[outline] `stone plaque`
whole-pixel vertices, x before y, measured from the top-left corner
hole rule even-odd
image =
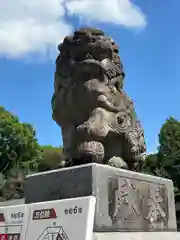
[[[130,230],[136,230],[142,228],[144,231],[149,230],[164,229],[168,227],[168,218],[169,220],[168,211],[168,205],[167,190],[165,185],[156,184],[145,182],[127,178],[117,178],[115,179],[109,179],[109,204],[108,208],[110,217],[114,226],[118,224],[121,229],[128,230],[131,226]]]

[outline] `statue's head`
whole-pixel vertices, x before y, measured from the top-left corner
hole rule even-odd
[[[69,83],[71,85],[81,80],[79,78],[80,76],[83,81],[87,80],[91,77],[97,78],[102,81],[106,79],[107,84],[115,85],[118,89],[123,87],[123,80],[125,76],[122,63],[118,54],[118,47],[113,40],[109,37],[104,36],[104,33],[100,30],[89,28],[83,28],[79,30],[74,32],[74,35],[66,37],[62,43],[58,47],[60,54],[56,61],[56,75],[59,80],[60,85],[65,85]]]
[[[54,87],[54,95],[52,101],[53,117],[57,123],[61,125],[65,152],[67,156],[81,159],[88,156],[93,157],[94,161],[107,162],[115,156],[115,152],[121,159],[124,155],[132,157],[130,153],[132,149],[135,152],[139,151],[138,142],[139,134],[135,129],[137,125],[133,103],[123,91],[123,82],[125,75],[121,61],[118,53],[118,47],[110,37],[106,37],[102,31],[92,28],[83,28],[75,31],[73,35],[65,37],[64,41],[58,47],[60,53],[56,61],[56,67]],[[112,141],[116,144],[113,150]],[[127,151],[122,150],[125,149],[124,143]]]

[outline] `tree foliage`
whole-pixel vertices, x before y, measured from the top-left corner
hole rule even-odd
[[[38,171],[40,171],[40,172],[49,170],[56,169],[62,166],[64,159],[64,157],[63,152],[61,147],[54,147],[50,145],[46,145],[48,146],[41,146],[42,151],[43,153],[43,157],[41,161],[39,162]]]
[[[160,131],[159,138],[159,142],[160,144],[158,153],[159,165],[162,165],[165,171],[168,178],[172,179],[176,188],[180,189],[180,122],[171,116],[163,125]]]
[[[32,171],[37,169],[37,161],[42,157],[41,150],[36,138],[36,132],[30,124],[26,123],[21,123],[18,118],[18,117],[5,110],[3,107],[0,107],[0,172],[5,175],[13,168],[18,165],[19,169],[23,169],[26,171]]]
[[[153,175],[157,175],[157,163],[158,159],[157,158],[157,154],[149,154],[147,157],[145,164],[143,168],[143,172],[147,174]]]
[[[157,154],[152,154],[147,157],[146,163],[144,167],[143,172],[145,172],[158,176],[171,179],[173,181],[175,188],[175,193],[179,192],[180,188],[180,122],[171,116],[162,126],[160,130],[159,137],[159,145]]]
[[[42,158],[42,152],[36,138],[36,132],[30,124],[26,123],[21,123],[17,117],[6,110],[2,107],[0,107],[0,171],[1,175],[0,182],[0,198],[10,199],[19,196],[19,198],[22,194],[23,176],[31,172],[36,172],[38,168],[38,163]]]
[[[164,166],[168,167],[173,165],[180,164],[180,122],[175,119],[172,117],[170,117],[163,125],[160,131],[159,138],[159,144],[160,142],[159,151],[159,161],[163,163]]]
[[[55,148],[50,145],[48,146],[40,146],[36,138],[36,133],[32,126],[28,123],[21,123],[18,118],[18,117],[9,112],[2,107],[0,107],[0,201],[5,200],[23,197],[24,187],[24,179],[25,175],[36,172],[39,172],[54,169],[60,167],[63,160],[63,154],[61,148]]]

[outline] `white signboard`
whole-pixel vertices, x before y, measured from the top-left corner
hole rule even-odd
[[[0,240],[24,240],[25,238],[25,231],[26,231],[29,214],[29,205],[23,205],[25,204],[21,205],[13,206],[0,207]]]
[[[58,200],[49,202],[37,203],[31,204],[30,209],[29,221],[25,239],[28,240],[92,240],[93,225],[94,221],[95,205],[95,197],[81,197],[83,198],[78,198],[62,200]]]

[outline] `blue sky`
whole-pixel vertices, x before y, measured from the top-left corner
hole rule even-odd
[[[17,6],[14,6],[11,0],[4,1],[0,0],[0,4],[2,3],[0,10],[0,71],[1,75],[0,80],[0,104],[10,111],[16,114],[23,121],[31,123],[37,131],[37,137],[40,144],[50,144],[56,146],[62,145],[61,133],[59,128],[51,117],[51,107],[50,103],[53,92],[53,76],[55,67],[54,63],[56,56],[56,45],[66,35],[75,28],[86,26],[94,26],[102,29],[116,41],[120,46],[120,55],[124,64],[126,74],[125,83],[125,90],[131,96],[135,103],[135,108],[144,128],[148,152],[152,152],[156,151],[158,144],[158,134],[161,126],[170,115],[180,119],[180,111],[179,107],[180,97],[180,70],[179,66],[180,60],[180,30],[179,26],[180,20],[180,0],[135,0],[131,1],[125,0],[98,0],[92,4],[93,0],[53,0],[46,4],[41,0],[31,0],[31,5],[25,0],[17,0]],[[112,4],[110,2],[114,2],[114,10]],[[62,3],[61,8],[57,5]],[[14,8],[19,9],[16,12]]]

